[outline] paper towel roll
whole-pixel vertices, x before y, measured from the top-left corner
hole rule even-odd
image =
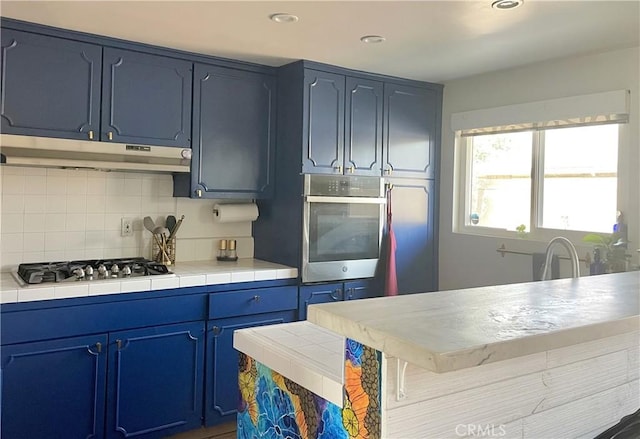
[[[245,204],[214,204],[214,221],[222,223],[231,222],[238,222],[255,221],[258,217],[259,214],[257,205],[254,203],[249,203]]]

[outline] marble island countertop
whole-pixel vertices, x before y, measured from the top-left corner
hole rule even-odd
[[[307,319],[311,322],[398,358],[437,373],[447,372],[523,356],[615,335],[639,330],[640,272],[623,273],[579,278],[486,287],[316,305],[309,306]]]
[[[122,279],[91,281],[79,281],[70,283],[23,285],[18,283],[13,273],[0,273],[0,303],[11,303],[101,295],[147,291],[178,288],[246,282],[296,278],[298,274],[297,269],[282,265],[256,259],[249,258],[231,262],[205,261],[179,262],[169,267],[172,274]]]

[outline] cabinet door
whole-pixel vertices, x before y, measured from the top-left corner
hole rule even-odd
[[[43,438],[102,438],[104,431],[104,403],[106,379],[106,335],[91,336],[5,346],[2,347],[2,393],[1,438],[6,439]]]
[[[345,76],[307,69],[304,73],[303,107],[303,161],[302,165],[303,173],[343,174],[344,127],[344,112]]]
[[[334,283],[332,284],[310,285],[300,287],[299,290],[298,320],[306,320],[307,314],[307,307],[312,304],[327,303],[344,300],[345,297],[342,283]]]
[[[104,48],[102,106],[102,128],[101,139],[107,141],[181,147],[190,147],[192,74],[192,66],[190,62],[166,57],[112,48]]]
[[[346,77],[346,85],[344,174],[350,174],[380,176],[382,169],[382,126],[383,84],[379,82],[356,78]]]
[[[201,425],[203,381],[204,347],[204,322],[197,322],[110,333],[107,414],[107,438],[118,438],[143,435],[142,437],[162,437],[181,431],[197,428]]]
[[[440,107],[439,94],[433,89],[413,87],[391,84],[385,84],[384,88],[385,130],[383,147],[385,158],[385,162],[383,167],[385,175],[421,178],[435,178],[435,151],[437,147]]]
[[[205,406],[205,425],[209,426],[233,420],[237,411],[240,398],[238,382],[238,364],[239,358],[238,353],[233,347],[233,331],[245,328],[289,322],[295,320],[295,311],[287,311],[214,320],[210,321],[207,326],[207,348]]]
[[[267,75],[239,70],[196,64],[195,69],[194,104],[194,157],[192,163],[192,197],[219,198],[223,197],[244,198],[266,198],[271,195],[273,180],[275,144],[275,78]]]
[[[398,281],[398,290],[400,294],[436,291],[438,286],[437,277],[438,270],[437,263],[437,230],[435,209],[436,203],[435,183],[431,180],[424,180],[397,178],[393,178],[389,181],[394,185],[391,193],[392,201],[393,227],[397,243],[396,258],[396,269]]]
[[[367,280],[352,281],[344,283],[344,294],[346,300],[352,300],[369,298],[382,296],[382,290],[376,287],[373,279],[365,279]]]
[[[98,138],[100,109],[101,65],[102,50],[100,46],[6,29],[1,30],[1,76],[2,98],[0,102],[1,127],[2,133],[78,139]]]

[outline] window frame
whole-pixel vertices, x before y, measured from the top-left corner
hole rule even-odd
[[[473,159],[472,142],[473,136],[462,136],[461,131],[455,131],[455,159],[457,174],[455,178],[453,207],[454,206],[453,233],[479,236],[520,239],[524,237],[516,231],[491,227],[479,226],[470,224],[469,215],[472,199],[471,185],[472,181],[472,163]],[[595,233],[606,234],[601,232],[547,228],[541,226],[543,219],[542,207],[544,202],[543,182],[544,178],[544,139],[545,131],[552,128],[545,129],[528,129],[522,131],[532,131],[532,151],[530,207],[530,229],[526,230],[524,238],[531,241],[547,242],[557,236],[563,236],[574,242],[581,242],[586,233]],[[621,160],[625,151],[626,128],[628,124],[623,122],[610,122],[618,125],[618,148],[616,174],[617,181],[616,198],[616,207],[620,210],[621,202],[620,195],[623,191]],[[596,125],[594,124],[584,124],[583,126]],[[612,218],[612,227],[615,222]]]

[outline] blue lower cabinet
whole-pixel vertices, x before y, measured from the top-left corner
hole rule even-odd
[[[196,428],[201,426],[203,385],[204,343],[204,322],[195,322],[111,333],[109,337],[109,365],[106,438],[123,438],[127,437],[146,438],[164,437],[171,434]]]
[[[308,306],[314,304],[337,302],[345,300],[351,300],[369,298],[379,296],[378,291],[374,286],[375,285],[373,279],[365,279],[346,282],[323,284],[307,285],[299,287],[298,320],[306,320]]]
[[[44,438],[51,439],[83,439],[104,437],[104,421],[107,350],[107,334],[69,338],[56,340],[3,346],[1,358],[2,365],[1,438],[6,439]]]
[[[296,316],[295,310],[212,320],[207,323],[207,345],[205,405],[204,415],[206,427],[234,420],[236,415],[240,398],[238,383],[238,365],[239,357],[238,353],[233,347],[233,331],[250,327],[284,323],[294,321]]]
[[[383,295],[382,288],[377,287],[374,279],[367,279],[363,280],[351,281],[344,283],[345,300],[352,300],[379,297]]]
[[[306,320],[307,310],[308,305],[324,303],[336,302],[344,300],[344,294],[343,283],[338,283],[302,286],[299,288],[298,317],[299,320]]]

